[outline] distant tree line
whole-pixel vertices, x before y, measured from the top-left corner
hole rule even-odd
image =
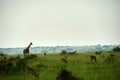
[[[65,53],[63,52],[67,53],[65,51],[70,52],[75,52],[73,51],[77,50],[77,52],[89,52],[104,51],[112,51],[110,50],[115,51],[119,51],[119,50],[120,46],[118,45],[101,45],[103,46],[99,45],[93,45],[89,46],[61,46],[47,47],[48,46],[44,47],[46,46],[41,47],[37,46],[39,47],[31,47],[30,49],[30,53],[59,53],[63,50],[66,50],[64,51],[62,52]],[[25,48],[19,47],[17,48],[0,48],[0,53],[9,54],[9,55],[12,54],[22,54],[23,53],[23,49]],[[119,47],[115,47],[118,46],[119,46]],[[114,48],[116,49],[113,49]]]

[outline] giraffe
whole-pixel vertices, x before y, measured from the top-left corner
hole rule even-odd
[[[29,49],[32,44],[32,42],[31,42],[28,47],[27,47],[23,50],[23,54],[24,56],[28,54],[29,54]]]

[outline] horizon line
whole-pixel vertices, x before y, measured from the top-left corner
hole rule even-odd
[[[82,46],[97,46],[98,45],[103,46],[108,45],[109,46],[110,45],[115,46],[119,46],[120,44],[94,44],[90,45],[48,45],[36,46],[30,46],[33,47],[50,47],[63,46],[63,47],[67,46],[71,47]],[[16,46],[18,47],[0,47],[1,48],[25,48],[25,46],[19,46],[21,47]]]

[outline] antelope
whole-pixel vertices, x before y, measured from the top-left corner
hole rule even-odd
[[[33,68],[27,67],[26,70],[26,75],[29,77],[34,76],[38,78],[38,75],[37,75],[35,70]]]
[[[91,61],[98,62],[96,60],[96,56],[90,56]]]
[[[68,61],[67,62],[67,57],[63,58],[61,58],[61,60],[63,63],[67,63]]]

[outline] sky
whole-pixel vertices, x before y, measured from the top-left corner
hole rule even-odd
[[[102,45],[109,45],[120,44],[120,0],[0,0],[0,47],[6,48],[9,47],[23,47],[27,46],[31,42],[34,44],[31,46],[56,46],[60,45],[63,46],[67,45],[72,46],[93,45],[101,44]]]

